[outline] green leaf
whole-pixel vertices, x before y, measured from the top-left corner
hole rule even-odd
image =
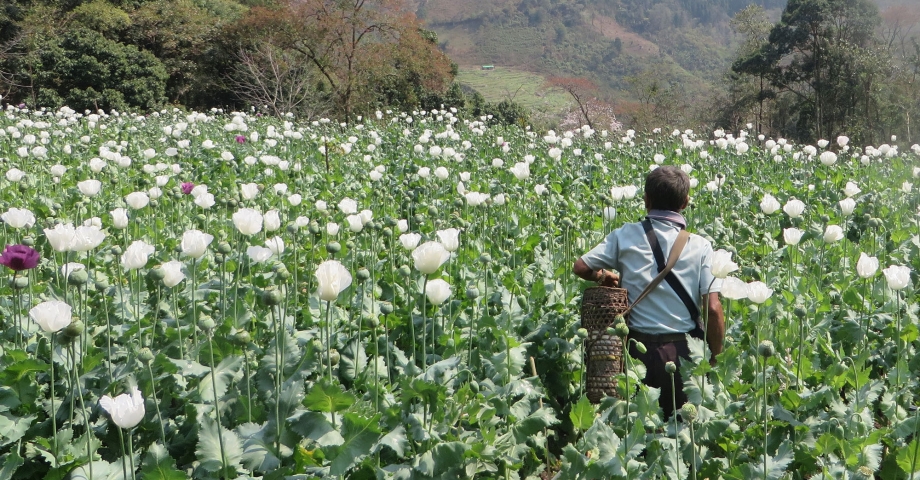
[[[288,422],[291,426],[292,431],[303,437],[311,440],[324,447],[344,444],[344,439],[322,413],[305,411],[288,418]]]
[[[342,386],[338,385],[333,385],[326,382],[313,384],[314,385],[304,399],[304,405],[309,409],[315,411],[331,413],[338,412],[349,408],[357,399],[351,394],[344,391]]]
[[[379,414],[371,418],[366,419],[356,414],[346,413],[343,418],[343,433],[344,441],[341,446],[333,448],[332,461],[330,468],[330,474],[335,476],[343,475],[359,461],[371,452],[372,448],[381,437],[378,425]]]
[[[594,423],[595,415],[595,411],[594,407],[586,397],[587,396],[582,395],[578,402],[573,406],[570,412],[569,417],[573,423],[574,427],[578,430],[583,431],[591,427]]]
[[[242,364],[242,358],[238,356],[227,356],[214,368],[213,372],[209,371],[205,378],[202,378],[199,384],[199,394],[202,401],[210,403],[215,401],[215,387],[216,389],[216,398],[221,399],[226,393],[228,386],[233,382],[242,378],[241,368]]]
[[[92,477],[90,476],[88,465],[82,465],[71,472],[68,480],[88,480],[93,479],[116,480],[124,480],[125,478],[121,463],[110,463],[103,460],[92,461]],[[152,478],[156,479],[159,477],[151,477],[144,475],[144,480]],[[179,477],[173,477],[173,480],[178,480]],[[123,458],[127,462],[127,456]],[[186,478],[183,474],[181,478]],[[5,479],[10,477],[1,477]]]
[[[406,434],[406,431],[403,425],[400,425],[382,437],[380,439],[374,449],[375,453],[379,451],[381,447],[385,446],[391,449],[400,457],[404,457],[406,449],[410,447],[409,441]]]
[[[0,376],[4,384],[14,383],[22,379],[31,373],[48,371],[49,367],[47,363],[30,358],[17,361],[4,367]]]
[[[261,426],[254,423],[246,423],[236,428],[237,432],[243,441],[243,454],[241,460],[244,465],[250,470],[260,472],[269,472],[278,468],[281,466],[281,461],[274,453],[274,448],[273,441],[266,438],[270,423],[266,422]],[[274,432],[274,425],[270,429]]]
[[[169,454],[164,446],[158,443],[151,445],[146,454],[142,466],[141,473],[144,480],[181,480],[186,478],[186,474],[180,471],[175,468],[175,460]]]
[[[19,455],[18,450],[14,450],[0,457],[0,462],[2,462],[2,468],[0,468],[0,478],[6,479],[11,478],[18,468],[25,462]]]
[[[915,438],[906,446],[899,449],[897,453],[897,464],[902,470],[910,476],[911,475],[920,472],[920,439]]]
[[[5,413],[0,415],[0,442],[0,446],[5,446],[18,441],[24,436],[31,426],[37,416],[22,417],[18,417]]]
[[[367,366],[367,358],[363,344],[359,345],[356,339],[345,347],[341,354],[339,369],[339,375],[345,380],[350,382],[355,380],[358,376]]]
[[[204,416],[200,420],[196,452],[201,468],[207,471],[216,472],[221,471],[224,461],[231,472],[240,467],[240,462],[243,452],[240,440],[236,433],[224,428],[218,429],[217,423],[209,417]],[[221,454],[221,438],[224,451],[223,462]]]
[[[467,445],[461,442],[448,442],[437,444],[430,450],[421,455],[417,460],[415,466],[416,470],[426,476],[431,477],[442,474],[450,469],[458,467],[462,464],[463,456],[468,447]]]

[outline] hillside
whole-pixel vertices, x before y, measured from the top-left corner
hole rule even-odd
[[[674,95],[699,103],[712,94],[737,52],[738,41],[729,24],[732,16],[749,4],[751,0],[469,0],[418,0],[414,5],[418,15],[437,34],[442,48],[460,67],[460,81],[479,90],[491,101],[513,98],[528,104],[542,104],[547,112],[554,105],[521,91],[515,96],[516,85],[506,79],[523,75],[548,77],[553,76],[584,77],[596,82],[603,96],[616,99],[619,112],[628,112],[633,104],[642,101],[643,91],[652,88],[670,89]],[[770,21],[778,19],[786,2],[782,0],[754,0],[764,8]],[[875,0],[882,12],[916,0]],[[496,66],[493,72],[481,72],[482,64]]]

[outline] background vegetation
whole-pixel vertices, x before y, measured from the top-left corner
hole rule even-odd
[[[151,108],[172,104],[195,108],[223,107],[241,109],[254,106],[269,114],[295,113],[305,119],[327,116],[350,120],[378,109],[412,110],[453,106],[542,129],[597,124],[612,130],[622,123],[640,131],[658,127],[741,128],[750,123],[761,133],[809,142],[846,133],[861,143],[878,143],[896,135],[912,141],[920,108],[920,12],[899,0],[791,0],[719,0],[473,0],[382,0],[354,2],[255,0],[9,0],[0,11],[0,91],[10,103],[51,107],[67,105],[77,110]],[[495,71],[482,71],[485,64],[495,65]]]

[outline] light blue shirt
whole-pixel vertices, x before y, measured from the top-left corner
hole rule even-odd
[[[658,273],[656,263],[641,222],[626,224],[610,233],[603,241],[581,258],[591,270],[608,269],[616,270],[621,275],[620,286],[627,289],[631,305]],[[689,332],[696,327],[687,308],[667,282],[663,280],[648,296],[631,311],[629,320],[630,328],[646,334],[668,334]],[[690,295],[698,294],[694,300],[711,292],[720,292],[722,280],[713,278],[711,267],[713,250],[710,242],[695,234],[691,234],[689,240],[672,271]],[[680,225],[667,221],[651,219],[652,226],[666,260],[680,230]]]

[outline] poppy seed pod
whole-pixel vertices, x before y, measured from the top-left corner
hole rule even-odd
[[[150,349],[145,347],[140,349],[137,357],[142,363],[147,364],[153,361],[154,355]]]
[[[681,408],[681,416],[685,422],[692,422],[697,418],[698,412],[696,406],[690,402],[684,404]]]
[[[263,291],[261,297],[263,304],[267,306],[275,306],[280,304],[282,299],[281,293],[277,290],[272,289]]]
[[[676,373],[677,369],[677,367],[675,363],[671,361],[670,361],[665,364],[665,369],[667,373],[672,374]]]
[[[769,340],[762,340],[758,347],[758,354],[766,358],[772,357],[775,353],[774,344]]]

